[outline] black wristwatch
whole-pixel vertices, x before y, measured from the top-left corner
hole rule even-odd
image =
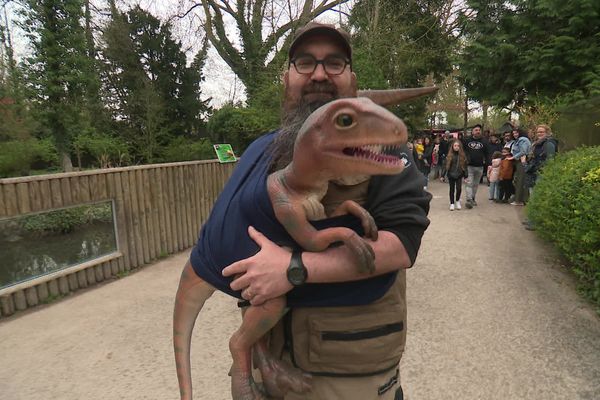
[[[287,278],[290,283],[295,287],[301,286],[305,284],[307,279],[308,273],[307,269],[304,265],[302,259],[302,251],[296,250],[292,253],[291,259],[287,271]]]

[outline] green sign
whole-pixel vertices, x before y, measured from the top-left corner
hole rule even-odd
[[[221,163],[235,162],[237,159],[230,144],[217,144],[213,145],[214,148],[218,158]]]

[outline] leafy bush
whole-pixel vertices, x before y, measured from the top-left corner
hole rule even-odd
[[[41,162],[46,166],[52,165],[58,163],[58,156],[54,144],[49,140],[40,140],[31,138],[24,140],[13,140],[0,143],[0,178],[13,176],[28,175],[33,163],[37,162]]]
[[[231,143],[236,154],[241,155],[246,148],[253,140],[277,127],[279,123],[279,114],[275,112],[266,112],[262,109],[251,107],[238,107],[231,105],[225,105],[214,113],[208,122],[207,129],[212,140],[216,143]]]
[[[559,155],[545,166],[534,190],[527,208],[528,217],[538,228],[540,236],[554,243],[563,254],[572,262],[574,271],[580,280],[582,292],[600,306],[600,146],[595,147],[579,148],[573,151]]]
[[[161,160],[164,162],[176,162],[209,159],[215,159],[216,155],[213,149],[212,145],[208,139],[203,138],[198,141],[192,141],[191,139],[187,139],[183,137],[177,137],[170,142],[162,151],[162,155]]]
[[[99,168],[106,168],[114,166],[121,166],[129,162],[129,157],[127,145],[122,139],[103,134],[96,134],[82,133],[77,136],[73,142],[73,146],[79,160],[79,164],[81,164],[81,158],[83,154],[88,154],[94,158]]]
[[[86,206],[82,206],[53,211],[26,216],[20,219],[20,224],[26,231],[37,234],[41,236],[53,233],[69,233],[79,226],[96,222],[111,223],[113,219],[112,214],[112,207],[110,203],[103,203]]]

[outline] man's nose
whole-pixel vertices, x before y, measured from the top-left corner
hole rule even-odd
[[[322,81],[329,80],[329,76],[325,70],[324,66],[321,62],[320,64],[317,64],[317,65],[311,76],[311,80],[316,81]]]

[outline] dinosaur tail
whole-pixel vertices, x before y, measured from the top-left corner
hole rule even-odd
[[[399,104],[405,101],[430,94],[434,93],[439,89],[436,87],[423,87],[419,88],[406,88],[400,89],[378,90],[359,90],[356,97],[367,97],[375,103],[382,106],[387,106]]]
[[[192,400],[191,362],[190,361],[191,338],[196,319],[206,300],[211,296],[215,289],[196,275],[189,261],[183,270],[176,296],[173,319],[173,340],[174,350],[181,400]]]

